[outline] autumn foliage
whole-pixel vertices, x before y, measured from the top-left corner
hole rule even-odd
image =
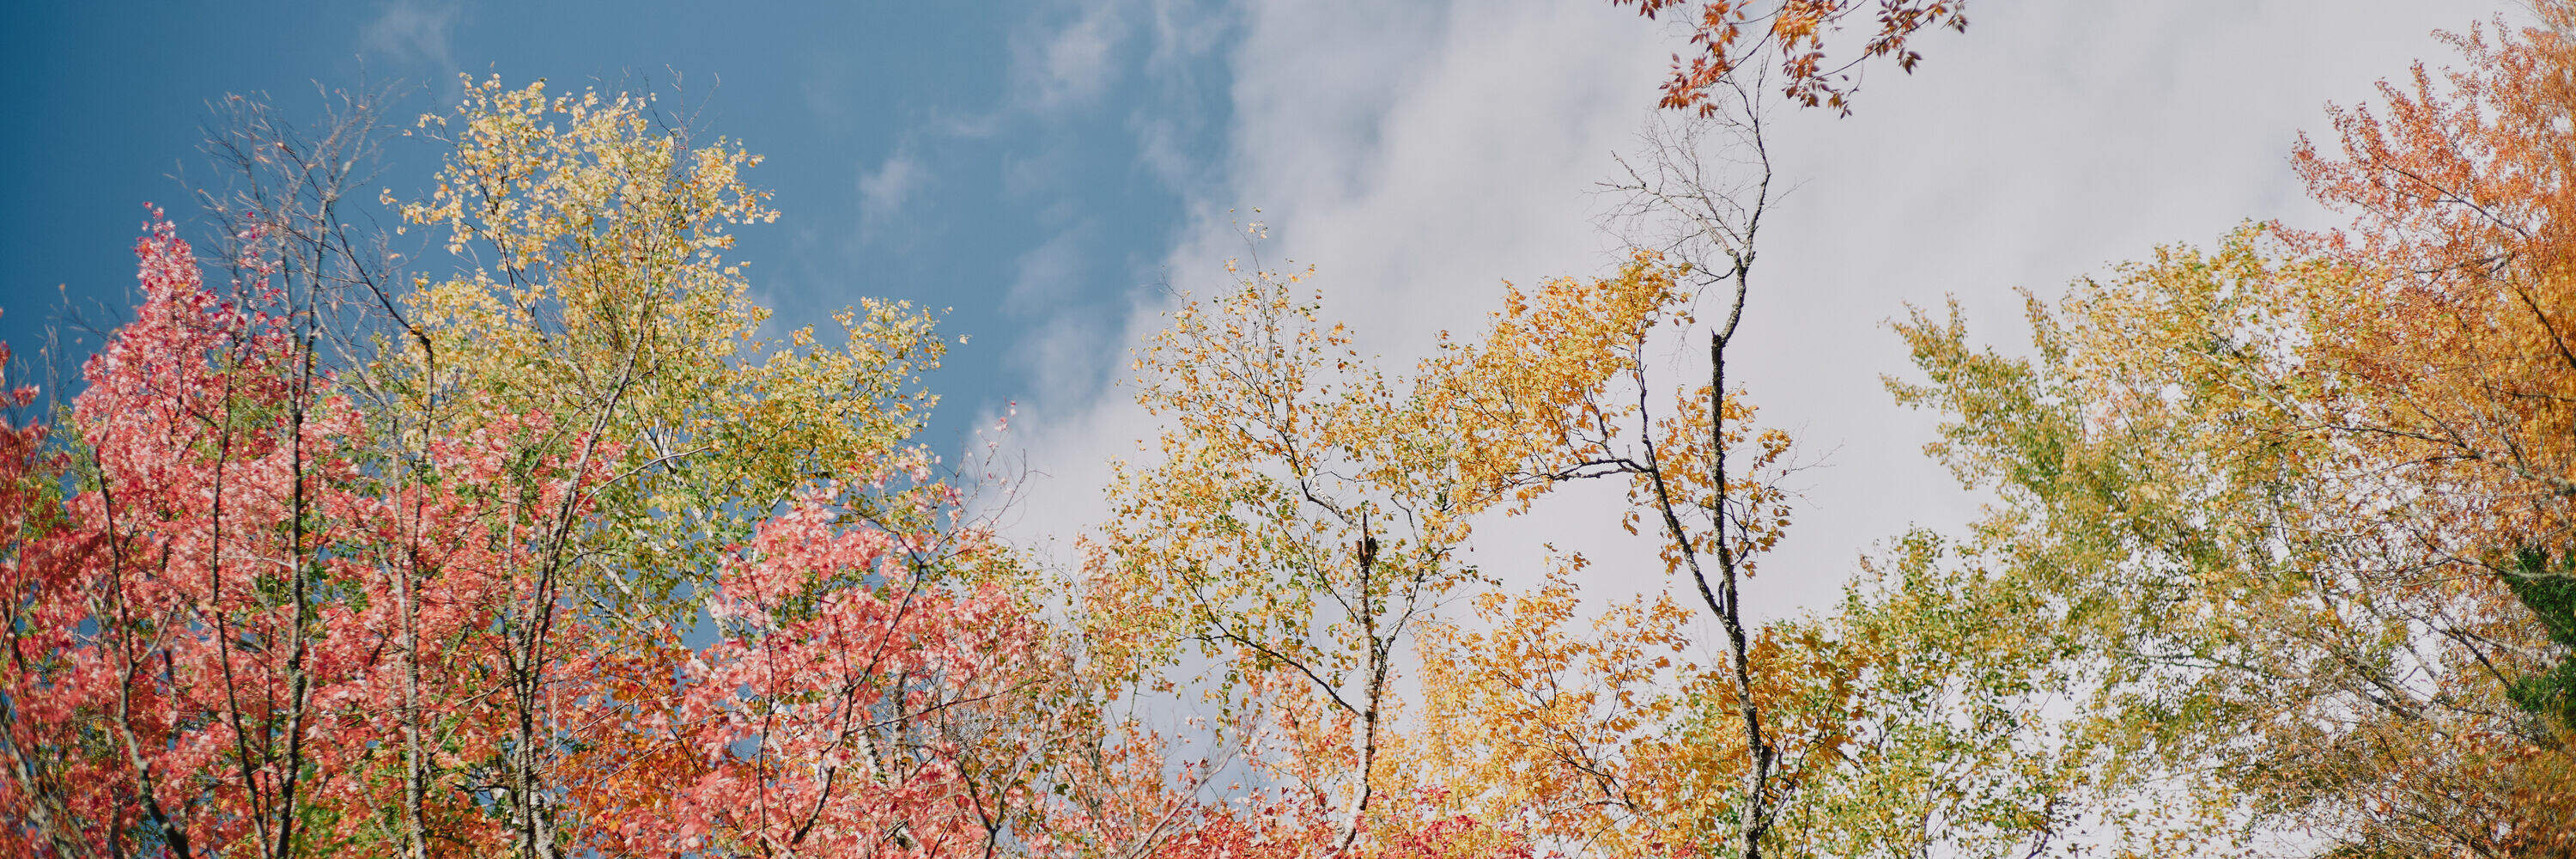
[[[1157,427],[1105,488],[1109,514],[1054,565],[1002,528],[994,479],[919,442],[945,341],[926,311],[867,299],[810,328],[776,326],[733,253],[735,230],[777,219],[740,142],[697,140],[651,97],[466,80],[461,104],[410,129],[442,157],[423,194],[379,198],[433,260],[371,256],[310,199],[341,199],[339,160],[267,140],[309,192],[247,195],[203,250],[156,209],[135,246],[141,301],[49,414],[32,385],[0,390],[0,714],[0,856],[1059,857],[1066,859],[1460,859],[2110,855],[2559,856],[2576,847],[2576,330],[2576,4],[2450,37],[2461,71],[2418,69],[2293,154],[2315,198],[2351,218],[2333,230],[2249,223],[2207,248],[2164,246],[2026,306],[2031,349],[1982,346],[1959,313],[1915,309],[1894,325],[1915,365],[1887,388],[1941,422],[1928,452],[1991,502],[1966,529],[1896,534],[1861,562],[1838,603],[1805,613],[1749,610],[1744,586],[1793,535],[1801,448],[1732,376],[1772,183],[1760,99],[1847,110],[1860,63],[1915,67],[1914,36],[1965,25],[1959,2],[1642,2],[1641,13],[1688,13],[1694,56],[1678,63],[1663,104],[1726,132],[1740,183],[1704,182],[1699,136],[1628,166],[1629,215],[1674,227],[1589,275],[1503,285],[1476,331],[1438,334],[1410,367],[1363,354],[1318,272],[1229,266],[1230,284],[1180,302],[1136,355],[1135,395]],[[1542,523],[1567,538],[1514,554],[1495,533]],[[1604,599],[1606,569],[1651,587]]]

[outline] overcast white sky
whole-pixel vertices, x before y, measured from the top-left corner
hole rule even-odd
[[[1741,360],[1764,422],[1791,428],[1825,466],[1799,475],[1803,509],[1788,543],[1751,590],[1759,613],[1774,615],[1831,601],[1864,550],[1916,523],[1951,528],[1973,515],[1978,500],[1919,452],[1934,422],[1892,405],[1879,376],[1908,369],[1887,321],[1910,303],[1933,306],[1955,294],[1988,339],[2023,343],[2016,287],[2054,296],[2070,280],[2170,242],[2207,243],[2246,218],[2321,223],[2286,160],[2299,130],[2322,130],[2324,103],[2366,101],[2375,82],[2447,53],[2430,31],[2464,28],[2507,5],[2483,0],[1977,0],[1969,32],[1924,39],[1925,63],[1914,76],[1872,75],[1853,118],[1811,112],[1786,114],[1778,163],[1797,187],[1766,231]],[[1614,151],[1630,150],[1677,39],[1621,9],[1570,0],[1464,0],[1448,5],[1332,0],[1243,8],[1231,68],[1229,154],[1210,177],[1183,185],[1191,219],[1163,265],[1175,286],[1203,294],[1224,285],[1221,261],[1244,251],[1228,211],[1259,207],[1271,230],[1264,257],[1316,266],[1329,313],[1357,324],[1364,348],[1407,359],[1442,328],[1468,332],[1496,302],[1498,282],[1603,272],[1616,249],[1593,221]],[[1121,388],[1078,386],[1023,405],[1015,431],[1045,472],[1023,500],[1022,529],[1066,534],[1099,519],[1105,463],[1153,432]],[[1615,537],[1614,492],[1569,496],[1486,540],[1479,560],[1524,579],[1535,566],[1516,563],[1541,541],[1598,545]],[[1048,349],[1051,378],[1123,378],[1128,347],[1157,326],[1168,300],[1153,293],[1125,313],[1124,336],[1069,338],[1100,347]],[[1603,592],[1652,587],[1657,571],[1637,552],[1593,569]],[[1137,4],[1137,20],[1164,20],[1159,51],[1177,43],[1161,4]]]

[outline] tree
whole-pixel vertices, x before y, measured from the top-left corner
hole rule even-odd
[[[2106,280],[2081,282],[2057,311],[2032,302],[2035,360],[1968,348],[1962,326],[1917,316],[1900,326],[1930,383],[1892,385],[1902,399],[1949,415],[1936,451],[1968,480],[1998,488],[2003,504],[1975,536],[1999,552],[1983,574],[2031,606],[2021,624],[2061,641],[2086,676],[2112,747],[2153,765],[2128,777],[2213,779],[2196,792],[2242,805],[2244,820],[2212,836],[2283,826],[2325,835],[2359,850],[2503,851],[2531,832],[2509,785],[2527,782],[2525,763],[2548,764],[2546,734],[2508,699],[2506,682],[2539,653],[2536,627],[2492,576],[2460,574],[2482,554],[2478,541],[2461,542],[2460,497],[2343,433],[2342,420],[2390,390],[2342,374],[2325,353],[2367,336],[2337,305],[2367,293],[2347,286],[2355,271],[2326,261],[2284,261],[2266,229],[2248,227],[2213,253],[2171,248]]]
[[[1829,0],[1765,3],[1712,0],[1701,5],[1691,41],[1699,49],[1686,66],[1678,56],[1660,107],[1695,111],[1697,122],[1651,124],[1643,166],[1621,157],[1624,179],[1603,184],[1624,199],[1610,214],[1635,250],[1670,260],[1694,292],[1717,299],[1708,326],[1708,385],[1680,403],[1669,428],[1652,416],[1643,359],[1631,373],[1638,393],[1638,434],[1626,440],[1567,438],[1553,450],[1533,451],[1518,464],[1525,474],[1550,481],[1624,473],[1652,493],[1632,493],[1632,516],[1643,510],[1663,524],[1669,573],[1685,573],[1725,635],[1727,664],[1745,761],[1731,838],[1741,859],[1758,859],[1794,784],[1776,779],[1782,748],[1766,733],[1751,650],[1759,633],[1747,624],[1740,579],[1754,574],[1753,555],[1771,548],[1788,518],[1777,491],[1759,477],[1786,454],[1787,437],[1766,433],[1742,478],[1729,470],[1728,454],[1744,434],[1728,430],[1728,421],[1750,418],[1751,408],[1728,383],[1728,349],[1740,329],[1776,176],[1765,135],[1767,69],[1749,59],[1768,49],[1781,51],[1783,94],[1793,103],[1850,112],[1851,75],[1870,57],[1891,56],[1909,73],[1920,57],[1906,46],[1917,30],[1934,25],[1965,30],[1964,3],[1947,0],[1882,0],[1876,4],[1880,28],[1850,61],[1826,66],[1825,40],[1865,3]],[[1638,10],[1649,18],[1677,3],[1640,0]],[[1712,144],[1732,149],[1721,156],[1705,151]]]
[[[1569,479],[1633,475],[1632,529],[1650,514],[1684,540],[1666,555],[1675,568],[1715,550],[1748,557],[1776,539],[1775,491],[1739,480],[1731,519],[1717,520],[1706,470],[1712,438],[1695,410],[1712,401],[1706,390],[1684,393],[1678,418],[1659,420],[1630,400],[1645,388],[1643,357],[1651,331],[1682,316],[1673,270],[1642,256],[1612,278],[1552,281],[1534,294],[1510,290],[1491,330],[1479,342],[1443,344],[1411,377],[1407,394],[1351,349],[1341,327],[1320,322],[1320,303],[1293,292],[1301,278],[1258,272],[1211,301],[1186,305],[1140,360],[1148,387],[1139,400],[1175,422],[1162,436],[1160,465],[1121,474],[1091,597],[1092,641],[1141,676],[1181,688],[1167,667],[1193,656],[1218,660],[1224,671],[1212,694],[1276,745],[1254,763],[1313,796],[1319,813],[1339,821],[1335,849],[1385,849],[1383,802],[1419,803],[1458,792],[1428,776],[1439,769],[1395,765],[1396,659],[1438,606],[1489,580],[1459,559],[1480,513],[1525,511],[1537,495]],[[1785,435],[1722,439],[1722,444],[1758,446],[1756,470],[1785,453]]]
[[[839,314],[843,341],[827,347],[807,328],[776,339],[758,335],[767,312],[748,303],[741,268],[722,259],[733,225],[776,218],[738,174],[759,159],[724,140],[700,149],[646,97],[548,96],[541,84],[512,90],[493,80],[470,84],[458,116],[424,118],[422,128],[453,146],[428,199],[402,205],[405,221],[440,231],[464,270],[454,279],[418,282],[404,309],[420,335],[379,360],[382,393],[428,437],[471,429],[502,414],[544,413],[553,432],[525,437],[515,462],[560,458],[606,469],[614,476],[540,514],[548,538],[513,563],[523,586],[499,610],[507,645],[489,680],[507,689],[514,729],[507,753],[466,773],[513,813],[521,852],[553,856],[556,784],[575,763],[558,711],[584,655],[561,646],[589,637],[671,662],[689,658],[680,640],[692,618],[723,591],[708,575],[766,519],[820,480],[849,489],[830,501],[852,522],[896,533],[927,534],[946,495],[931,483],[929,457],[906,441],[933,400],[917,388],[916,372],[935,364],[943,348],[924,314],[883,302]],[[923,576],[968,567],[935,547],[956,547],[943,539],[922,547]],[[524,495],[544,485],[534,474],[506,478]],[[650,661],[630,666],[640,676],[668,670]]]
[[[2292,248],[2338,262],[2352,272],[2352,288],[2321,307],[2313,330],[2343,335],[2316,347],[2314,374],[2343,382],[2316,423],[2401,478],[2429,507],[2419,541],[2448,551],[2432,569],[2476,571],[2440,613],[2458,679],[2492,738],[2479,743],[2492,786],[2475,791],[2486,831],[2455,823],[2436,838],[2539,853],[2567,849],[2576,809],[2541,784],[2567,785],[2570,763],[2562,725],[2509,712],[2496,693],[2525,708],[2566,651],[2552,594],[2567,572],[2545,559],[2565,554],[2571,532],[2576,419],[2565,403],[2576,373],[2567,331],[2571,245],[2560,219],[2571,201],[2568,113],[2576,98],[2566,79],[2576,64],[2576,4],[2532,3],[2532,25],[2445,35],[2465,66],[2435,75],[2419,63],[2404,87],[2382,83],[2380,109],[2335,110],[2336,151],[2330,155],[2303,138],[2295,160],[2316,199],[2352,216],[2344,230],[2291,233]],[[2422,826],[2392,827],[2402,839]]]
[[[548,99],[487,84],[469,96],[445,194],[412,215],[456,228],[458,253],[507,264],[403,295],[372,292],[384,274],[313,200],[336,178],[292,180],[293,194],[244,193],[224,260],[241,277],[228,298],[205,286],[190,247],[163,221],[138,245],[147,302],[94,361],[57,434],[16,426],[5,433],[9,661],[0,703],[10,713],[4,806],[25,855],[561,854],[565,851],[735,853],[869,850],[917,854],[1051,848],[1048,734],[998,731],[1066,694],[1061,639],[1035,620],[1016,568],[907,438],[928,403],[911,376],[939,353],[925,317],[891,305],[848,317],[848,343],[821,349],[808,331],[766,341],[738,273],[718,258],[726,218],[767,217],[733,171],[752,159],[737,150],[686,150],[634,100]],[[302,231],[276,240],[258,231],[278,223]],[[687,640],[711,616],[717,641]],[[319,345],[346,347],[333,371]],[[1088,721],[1054,720],[1077,738]]]
[[[1161,438],[1162,465],[1121,474],[1111,490],[1117,512],[1103,527],[1104,555],[1090,594],[1093,641],[1134,676],[1170,679],[1163,668],[1189,652],[1223,661],[1224,673],[1211,693],[1224,703],[1225,717],[1267,704],[1276,707],[1275,738],[1291,747],[1277,774],[1308,791],[1337,825],[1337,849],[1348,849],[1366,833],[1379,794],[1382,746],[1394,718],[1394,671],[1401,647],[1432,606],[1483,577],[1455,558],[1473,513],[1500,499],[1494,488],[1464,481],[1443,450],[1415,441],[1424,396],[1399,397],[1386,379],[1350,350],[1343,329],[1318,322],[1317,304],[1295,292],[1300,279],[1258,271],[1210,302],[1187,304],[1139,360],[1147,386],[1139,402],[1176,422]]]
[[[2445,37],[2461,52],[2466,69],[2434,75],[2419,62],[2407,87],[2381,84],[2382,107],[2334,111],[2340,152],[2332,156],[2303,140],[2295,159],[2315,198],[2353,217],[2344,230],[2286,233],[2292,250],[2336,261],[2349,269],[2353,288],[2318,307],[2314,328],[2346,334],[2345,341],[2318,344],[2319,374],[2352,380],[2338,403],[2353,413],[2328,426],[2468,508],[2440,520],[2461,529],[2452,538],[2552,552],[2570,528],[2567,500],[2576,496],[2568,439],[2576,417],[2558,395],[2576,382],[2576,360],[2567,343],[2569,245],[2557,217],[2571,204],[2569,135],[2560,120],[2576,101],[2563,78],[2576,64],[2576,5],[2537,3],[2538,25],[2516,31],[2499,22],[2492,38],[2480,28]],[[2511,551],[2493,559],[2500,568],[2517,564]]]
[[[2096,748],[2044,719],[2048,688],[2065,670],[2042,643],[1985,628],[2001,611],[1970,579],[1931,563],[1936,551],[1917,546],[1887,583],[1859,589],[1827,616],[1728,629],[1715,666],[1695,665],[1683,610],[1666,598],[1614,606],[1581,631],[1577,580],[1591,562],[1578,552],[1534,595],[1476,597],[1489,632],[1436,623],[1425,636],[1422,722],[1403,750],[1414,783],[1441,785],[1473,812],[1567,855],[1701,854],[1723,848],[1803,855],[1909,855],[1932,846],[1994,854],[2047,844],[2088,796],[2076,788]],[[1740,396],[1721,401],[1733,420],[1713,425],[1708,387],[1676,391],[1667,417],[1647,408],[1669,372],[1650,363],[1670,337],[1691,331],[1685,269],[1646,252],[1611,277],[1550,280],[1528,294],[1513,288],[1480,341],[1448,345],[1425,367],[1433,424],[1413,436],[1445,447],[1472,483],[1509,489],[1518,516],[1536,496],[1575,479],[1625,478],[1629,491],[1626,528],[1655,536],[1666,568],[1722,624],[1738,606],[1732,587],[1786,531],[1785,495],[1776,484],[1791,442],[1784,432],[1753,430]],[[1712,473],[1731,449],[1741,470]]]
[[[14,655],[8,696],[13,715],[14,796],[55,854],[296,855],[369,839],[385,803],[368,773],[383,739],[371,714],[389,697],[382,630],[394,628],[388,582],[359,560],[369,539],[387,530],[383,505],[361,493],[357,415],[312,372],[308,343],[282,293],[261,283],[245,284],[241,299],[221,300],[203,285],[188,247],[165,221],[138,245],[146,303],[83,372],[89,384],[70,409],[63,445],[31,479],[59,489],[20,498],[38,502],[10,543]],[[491,524],[490,507],[446,496],[424,502],[468,551]],[[450,609],[432,613],[450,624],[472,624],[471,612]],[[469,606],[478,596],[469,583],[447,596]],[[471,466],[449,449],[440,463],[466,472]]]
[[[1660,531],[1665,574],[1683,574],[1726,635],[1725,670],[1746,762],[1733,808],[1737,849],[1758,857],[1765,832],[1779,811],[1783,785],[1773,783],[1780,752],[1757,703],[1752,634],[1743,622],[1738,581],[1783,534],[1788,521],[1781,491],[1771,481],[1789,450],[1790,438],[1777,430],[1754,433],[1746,427],[1752,408],[1724,388],[1724,345],[1733,337],[1751,255],[1741,254],[1728,275],[1737,287],[1736,300],[1711,333],[1711,384],[1677,392],[1668,416],[1651,409],[1660,379],[1651,376],[1647,349],[1656,332],[1689,326],[1686,292],[1677,280],[1695,269],[1663,266],[1653,252],[1641,252],[1615,278],[1552,280],[1533,297],[1511,291],[1483,343],[1449,349],[1432,366],[1434,401],[1462,468],[1482,481],[1513,490],[1522,512],[1536,492],[1568,481],[1626,477],[1631,501],[1622,521],[1632,534],[1642,526]],[[1730,472],[1727,453],[1750,447],[1751,461]],[[1739,236],[1749,242],[1762,205],[1758,200]]]

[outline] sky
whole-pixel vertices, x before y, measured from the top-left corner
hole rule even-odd
[[[442,109],[462,73],[615,90],[680,85],[705,131],[738,139],[767,159],[750,180],[775,191],[780,222],[746,231],[733,258],[750,262],[756,297],[794,324],[871,295],[948,309],[944,329],[971,337],[929,381],[946,398],[927,440],[950,451],[1008,408],[1018,410],[1004,443],[1035,469],[1009,523],[1039,551],[1102,517],[1107,462],[1154,432],[1123,385],[1132,350],[1182,295],[1225,287],[1224,261],[1255,251],[1274,267],[1314,265],[1329,315],[1353,321],[1362,348],[1408,364],[1440,330],[1472,331],[1509,282],[1605,272],[1619,246],[1598,224],[1615,152],[1634,151],[1678,35],[1605,2],[1577,0],[1318,0],[1272,3],[1183,0],[935,4],[397,2],[11,5],[0,13],[1,111],[14,130],[0,141],[0,335],[27,357],[49,329],[119,321],[133,303],[131,247],[153,202],[184,216],[210,102],[238,92],[310,117],[325,90],[396,85],[401,115]],[[2019,288],[2045,294],[2169,242],[2208,243],[2249,218],[2326,226],[2288,166],[2299,131],[2326,132],[2324,105],[2366,103],[2376,82],[2448,53],[2432,35],[2510,11],[2508,0],[1975,0],[1967,33],[1926,36],[1916,74],[1873,73],[1851,118],[1791,109],[1779,115],[1779,168],[1793,186],[1767,232],[1739,359],[1763,422],[1794,431],[1807,457],[1795,530],[1749,590],[1756,613],[1776,617],[1829,602],[1869,548],[1914,526],[1953,527],[1973,516],[1979,499],[1921,453],[1935,419],[1895,407],[1880,380],[1907,367],[1887,320],[1955,296],[1985,339],[2019,343]],[[1526,580],[1544,543],[1615,545],[1592,570],[1612,592],[1657,587],[1649,546],[1619,542],[1615,492],[1562,494],[1476,549],[1486,565]],[[435,166],[435,152],[397,144],[387,152],[383,185],[413,193]],[[1268,227],[1257,246],[1241,236],[1251,221]]]

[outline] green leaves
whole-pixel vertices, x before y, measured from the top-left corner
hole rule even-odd
[[[2515,704],[2537,716],[2554,721],[2560,730],[2576,730],[2576,557],[2563,553],[2554,558],[2546,551],[2528,548],[2516,552],[2512,564],[2499,572],[2511,592],[2547,632],[2548,643],[2558,652],[2555,661],[2543,658],[2538,669],[2509,683],[2507,694]]]

